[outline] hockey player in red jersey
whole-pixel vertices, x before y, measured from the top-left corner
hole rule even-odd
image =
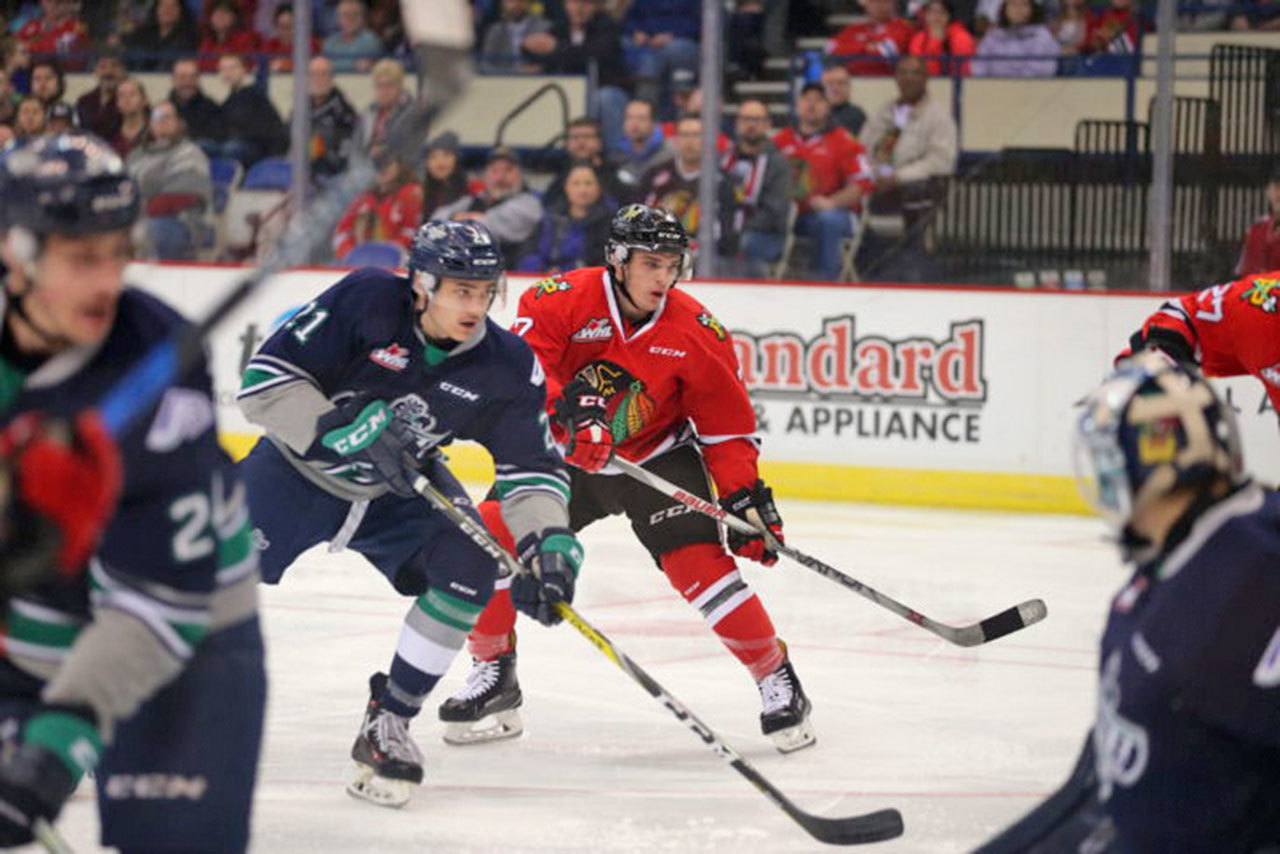
[[[611,453],[639,463],[702,498],[713,500],[708,474],[725,509],[766,527],[781,541],[782,523],[768,487],[758,478],[755,416],[726,330],[701,304],[674,286],[689,266],[688,235],[675,217],[660,209],[631,204],[614,215],[606,251],[607,266],[581,269],[536,284],[522,295],[513,329],[530,344],[545,371],[553,432],[571,466],[570,527],[576,531],[605,516],[626,513],[636,534],[676,590],[701,613],[710,627],[757,682],[762,698],[761,728],[784,753],[815,743],[808,717],[811,707],[767,613],[721,543],[717,524],[644,485],[608,469]],[[439,708],[451,743],[486,741],[518,734],[521,696],[515,673],[515,607],[549,624],[559,620],[534,579],[521,578],[495,593],[468,639],[474,663],[464,688]],[[762,537],[745,538],[730,531],[727,542],[734,553],[771,566],[778,559]],[[481,505],[483,520],[508,549],[517,552],[494,500]]]
[[[1198,364],[1207,376],[1225,377],[1251,374],[1261,380],[1274,409],[1280,414],[1280,269],[1213,286],[1163,304],[1130,339],[1130,347],[1121,353],[1121,357],[1149,348],[1159,349],[1177,361]]]

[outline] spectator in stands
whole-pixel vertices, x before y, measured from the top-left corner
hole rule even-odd
[[[696,74],[699,57],[699,43],[701,35],[701,2],[694,0],[621,0],[617,8],[626,9],[623,19],[624,47],[636,78],[636,93],[659,106],[660,113],[675,116],[671,82],[673,72],[680,68]]]
[[[761,0],[738,0],[726,16],[725,24],[726,64],[725,75],[728,80],[754,80],[760,78],[768,52],[765,45],[765,3]]]
[[[353,146],[358,119],[355,111],[339,88],[335,84],[332,63],[326,56],[315,56],[310,60],[308,71],[311,134],[310,155],[312,176],[320,182],[344,172]]]
[[[978,45],[977,58],[973,64],[973,75],[978,76],[1009,77],[1048,77],[1056,75],[1059,43],[1042,21],[1042,10],[1031,0],[1004,0],[999,15],[998,26],[988,30]],[[995,57],[1016,57],[995,62]]]
[[[1090,14],[1088,0],[1062,0],[1060,10],[1050,23],[1050,29],[1059,44],[1063,55],[1072,56],[1083,52]]]
[[[150,113],[150,132],[146,141],[130,153],[126,168],[138,183],[145,214],[143,221],[151,256],[164,260],[192,260],[209,227],[207,216],[212,204],[212,186],[209,161],[205,154],[186,137],[184,124],[175,106],[170,101],[161,101]]]
[[[702,170],[701,153],[704,126],[698,114],[687,114],[678,120],[674,140],[674,157],[670,160],[652,167],[641,180],[640,193],[644,204],[665,209],[679,218],[691,237],[697,237],[701,215],[699,188]],[[719,224],[716,230],[717,240],[729,235],[723,224],[731,221],[734,203],[733,184],[717,168],[715,180],[719,201]]]
[[[928,72],[932,75],[969,74],[970,65],[966,58],[973,56],[976,44],[972,35],[961,22],[954,20],[951,0],[930,0],[922,8],[923,27],[912,36],[908,49],[910,55],[925,58]]]
[[[515,151],[505,147],[496,147],[489,154],[483,176],[483,188],[480,192],[460,199],[433,212],[429,219],[477,220],[483,222],[498,241],[506,263],[513,268],[522,256],[525,243],[533,236],[544,213],[541,201],[525,187],[521,166]]]
[[[103,51],[96,59],[94,70],[98,85],[78,98],[75,104],[80,126],[104,139],[112,139],[118,133],[121,119],[116,104],[116,88],[126,73],[122,57],[117,51]]]
[[[22,44],[10,39],[0,39],[0,52],[3,56],[3,72],[8,81],[13,93],[20,97],[28,92],[30,87],[30,56]]]
[[[60,57],[73,68],[84,68],[84,54],[89,46],[87,27],[78,16],[78,4],[59,0],[40,0],[41,15],[26,22],[14,35],[33,57]]]
[[[851,79],[847,67],[837,62],[827,63],[822,73],[821,82],[831,112],[830,117],[833,123],[843,128],[856,138],[866,120],[866,114],[860,107],[851,101]]]
[[[671,157],[666,145],[664,136],[656,121],[655,108],[651,102],[640,99],[635,99],[628,103],[624,113],[623,138],[615,153],[620,164],[620,178],[626,185],[638,187],[641,177],[654,165]]]
[[[201,69],[206,72],[219,71],[221,56],[247,56],[259,50],[259,36],[242,22],[239,4],[234,0],[216,0],[210,7],[199,49]]]
[[[809,83],[804,86],[796,105],[796,124],[779,131],[774,138],[775,146],[792,162],[792,186],[799,205],[795,234],[812,239],[815,245],[816,272],[823,279],[836,280],[843,265],[842,242],[853,235],[864,197],[869,194],[872,184],[870,165],[862,145],[843,128],[833,124],[830,119],[830,107],[821,84]]]
[[[599,122],[587,117],[580,117],[570,122],[566,134],[565,150],[567,157],[566,166],[552,181],[543,193],[544,204],[549,208],[563,206],[565,194],[565,183],[570,171],[577,165],[586,165],[597,171],[597,181],[602,189],[602,195],[616,207],[619,202],[629,198],[629,190],[619,177],[617,167],[607,160],[604,153]]]
[[[1280,269],[1280,166],[1272,171],[1265,189],[1268,213],[1250,226],[1244,237],[1242,251],[1235,270],[1238,277]]]
[[[553,274],[587,266],[596,266],[604,264],[604,248],[609,236],[609,227],[616,205],[606,200],[595,169],[584,163],[571,167],[563,183],[565,192],[557,203],[548,205],[533,249],[520,261],[517,270]]]
[[[117,108],[121,116],[120,129],[110,143],[122,158],[127,158],[133,149],[142,144],[148,132],[150,108],[149,98],[140,81],[132,77],[126,77],[117,86]]]
[[[14,88],[8,74],[0,70],[0,124],[12,125],[16,117],[17,108],[23,97]]]
[[[473,193],[479,193],[483,187],[482,183],[470,180],[461,165],[458,153],[459,140],[454,132],[444,132],[429,142],[425,157],[423,187],[423,208],[424,222],[435,211]]]
[[[479,65],[482,70],[495,73],[536,72],[540,67],[530,58],[525,55],[525,40],[531,36],[549,34],[551,23],[541,15],[530,13],[530,0],[501,0],[501,18],[489,26],[484,35],[479,56]],[[535,45],[542,45],[541,41],[535,41]]]
[[[730,227],[723,242],[724,254],[732,258],[741,257],[735,265],[742,274],[759,278],[767,274],[767,265],[778,261],[782,254],[792,199],[791,169],[786,157],[777,150],[770,138],[772,129],[770,115],[764,102],[752,99],[741,102],[735,122],[736,144],[723,167],[732,187],[734,202]]]
[[[411,105],[412,99],[404,87],[404,67],[393,59],[381,59],[373,67],[371,73],[373,84],[373,101],[361,116],[356,145],[374,156],[385,146],[388,129],[400,115]]]
[[[400,0],[371,0],[367,18],[369,28],[383,44],[386,54],[407,59],[411,54],[406,38],[405,28],[401,16]]]
[[[827,45],[825,50],[829,55],[842,58],[852,76],[884,76],[892,73],[894,60],[907,52],[914,30],[912,24],[898,15],[897,0],[861,0],[867,19],[846,25]]]
[[[1273,31],[1280,30],[1280,4],[1273,0],[1263,0],[1247,11],[1232,15],[1228,23],[1228,29],[1236,31]]]
[[[30,94],[38,98],[47,109],[62,100],[65,93],[65,77],[61,67],[54,59],[37,59],[31,64],[30,77]]]
[[[249,81],[248,67],[244,58],[228,54],[219,58],[218,75],[227,86],[229,94],[220,107],[226,136],[215,144],[216,155],[238,160],[247,168],[261,158],[283,154],[288,148],[288,132],[274,106],[264,92]]]
[[[375,62],[384,55],[385,49],[381,39],[366,26],[366,8],[363,0],[340,0],[337,7],[337,31],[323,41],[322,53],[333,62],[334,70],[338,72],[366,72],[375,66]]]
[[[0,122],[0,149],[4,148],[17,139],[13,125],[7,122]]]
[[[595,62],[598,84],[595,103],[589,105],[589,114],[599,117],[606,146],[613,151],[621,142],[624,111],[628,100],[628,73],[623,56],[621,27],[613,17],[597,6],[595,0],[565,0],[565,22],[554,23],[550,32],[530,35],[522,41],[526,55],[535,60],[544,74],[586,75],[590,64]]]
[[[58,102],[49,107],[46,116],[46,132],[50,134],[57,134],[69,132],[77,127],[75,111],[72,106],[64,102]]]
[[[376,158],[377,175],[374,187],[361,195],[350,205],[338,224],[333,239],[334,257],[341,262],[356,246],[371,242],[389,242],[397,244],[407,251],[411,246],[415,232],[422,219],[422,189],[415,179],[411,167],[395,154],[385,153]]]
[[[1100,12],[1092,15],[1088,18],[1084,49],[1086,53],[1123,55],[1135,53],[1138,42],[1138,16],[1133,7],[1132,0],[1110,0],[1109,5]]]
[[[212,144],[226,137],[221,107],[204,93],[200,87],[200,74],[197,61],[193,58],[178,59],[173,65],[171,76],[172,87],[168,99],[177,108],[189,138],[204,150],[207,155],[217,156],[209,153],[215,148]]]
[[[273,72],[291,72],[293,67],[292,57],[294,42],[294,10],[293,3],[285,2],[277,6],[274,15],[274,23],[269,36],[262,40],[260,51],[269,56],[269,69]],[[311,40],[311,55],[315,56],[320,53],[320,41],[313,36]]]
[[[44,106],[37,97],[29,95],[22,98],[18,106],[14,126],[14,133],[17,139],[23,142],[43,134],[46,129],[46,111]]]
[[[153,71],[169,67],[177,58],[193,54],[199,46],[200,38],[196,22],[190,11],[181,0],[156,0],[148,22],[125,38],[127,60],[130,67],[140,70]]]
[[[691,114],[701,115],[702,107],[702,93],[695,76],[685,70],[677,70],[673,75],[672,83],[678,118]],[[674,149],[677,130],[677,120],[662,122],[661,128],[663,135],[667,142],[668,148]],[[717,130],[716,146],[718,154],[723,155],[727,154],[733,145],[732,141],[723,131]]]

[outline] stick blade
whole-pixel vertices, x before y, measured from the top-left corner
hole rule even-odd
[[[1047,616],[1047,607],[1042,599],[1031,599],[986,619],[979,624],[981,629],[981,639],[978,643],[987,643],[1041,621]]]
[[[838,845],[859,845],[889,840],[901,836],[904,831],[904,824],[900,811],[890,808],[863,815],[840,818],[829,818],[802,813],[794,817],[812,837],[827,844]]]

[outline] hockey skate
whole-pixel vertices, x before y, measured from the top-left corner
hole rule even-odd
[[[365,715],[351,753],[356,765],[354,777],[346,787],[350,795],[387,807],[401,807],[408,801],[413,788],[423,782],[423,756],[408,732],[409,719],[384,710],[378,701],[389,679],[384,673],[376,673],[370,679],[370,696]]]
[[[462,689],[443,703],[439,709],[439,719],[447,724],[443,738],[446,743],[457,745],[480,743],[516,737],[524,731],[518,709],[522,703],[522,695],[517,681],[515,667],[516,657],[513,651],[489,661],[474,660]]]
[[[762,733],[772,739],[777,749],[785,754],[813,745],[817,741],[809,718],[811,705],[791,664],[788,656],[779,667],[759,681],[758,686],[761,696],[763,709],[760,717]]]

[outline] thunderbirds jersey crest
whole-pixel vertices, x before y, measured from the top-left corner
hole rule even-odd
[[[1123,851],[1260,851],[1280,843],[1280,495],[1249,484],[1212,507],[1195,522],[1188,536],[1155,567],[1137,573],[1116,597],[1102,643],[1097,718],[1093,733],[1100,798],[1115,823]]]
[[[640,463],[691,437],[691,426],[718,487],[723,494],[754,483],[756,475],[755,415],[727,332],[699,302],[681,290],[673,289],[652,317],[635,327],[621,316],[609,273],[602,267],[580,269],[536,284],[523,293],[512,329],[530,344],[547,373],[548,400],[558,399],[562,386],[576,377],[583,377],[606,398],[610,425],[618,454]]]
[[[387,489],[366,466],[337,455],[316,440],[315,420],[335,402],[383,399],[417,439],[416,455],[423,459],[456,439],[473,439],[490,451],[497,465],[499,494],[542,492],[566,503],[569,485],[546,424],[544,372],[520,339],[486,319],[471,337],[447,354],[427,344],[412,306],[412,290],[407,280],[383,270],[365,269],[351,273],[301,309],[263,344],[246,368],[238,401],[249,419],[270,426],[269,437],[302,474],[330,493],[352,500],[378,496]]]
[[[125,669],[160,657],[177,666],[188,659],[203,635],[252,616],[256,609],[257,566],[244,494],[217,442],[212,385],[203,359],[119,440],[124,479],[118,506],[85,575],[73,582],[51,583],[11,601],[2,639],[3,654],[25,671],[46,679],[58,669],[80,633],[103,608],[132,615],[150,629],[155,651],[121,650],[118,658]],[[29,409],[66,416],[96,405],[119,378],[155,345],[169,338],[184,322],[172,309],[150,296],[127,288],[121,295],[113,328],[100,347],[71,349],[51,358],[26,377],[5,362],[4,374],[22,384],[0,415],[0,424]]]

